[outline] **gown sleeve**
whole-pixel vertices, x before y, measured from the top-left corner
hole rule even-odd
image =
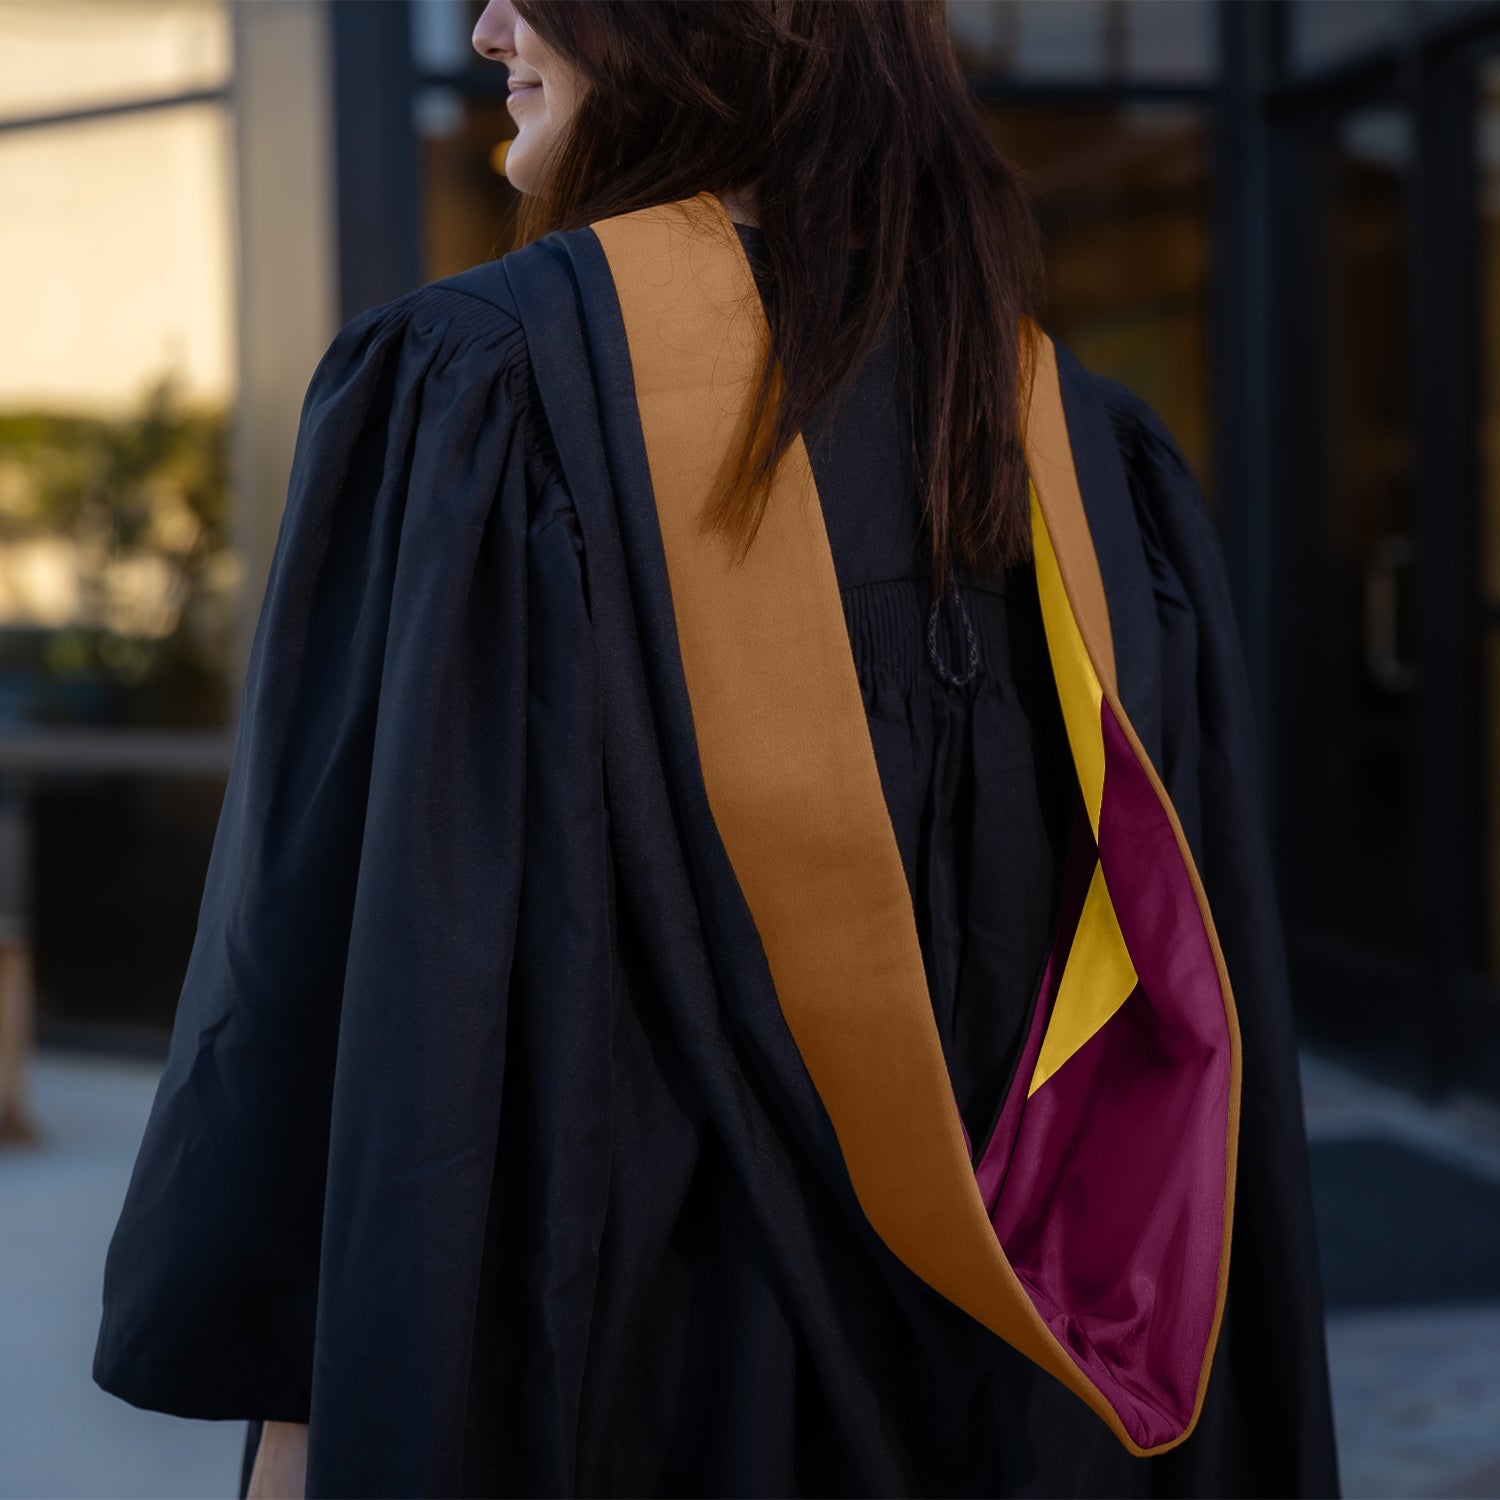
[[[436,283],[361,315],[335,336],[305,395],[290,482],[244,683],[235,747],[165,1067],[108,1254],[93,1375],[100,1387],[136,1405],[189,1417],[308,1422],[318,1362],[371,1355],[380,1338],[444,1339],[442,1300],[414,1279],[403,1284],[419,1311],[380,1321],[393,1281],[422,1266],[458,1285],[480,1253],[499,1105],[509,973],[517,940],[528,751],[528,589],[548,597],[546,648],[582,674],[589,659],[579,537],[571,505],[534,414],[519,324],[501,309]]]
[[[1231,1263],[1225,1313],[1201,1423],[1187,1443],[1156,1459],[1171,1492],[1335,1496],[1339,1489],[1294,1012],[1275,883],[1253,705],[1219,535],[1193,472],[1165,423],[1144,400],[1116,382],[1098,378],[1125,466],[1152,583],[1160,645],[1162,774],[1199,867],[1234,989],[1242,1046],[1241,1116]]]

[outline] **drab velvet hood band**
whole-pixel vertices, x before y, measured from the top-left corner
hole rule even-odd
[[[696,523],[745,418],[769,333],[740,238],[712,193],[594,223],[614,280],[628,345],[697,744],[713,816],[764,948],[784,1019],[832,1123],[856,1197],[875,1232],[912,1272],[1080,1395],[1134,1455],[1171,1449],[1192,1431],[1202,1407],[1227,1286],[1239,1111],[1240,1047],[1232,990],[1202,885],[1175,809],[1120,701],[1107,599],[1074,468],[1051,340],[1033,327],[1038,359],[1024,421],[1036,570],[1048,645],[1081,792],[1057,932],[1019,1067],[992,1134],[975,1159],[952,1094],[931,1008],[909,890],[878,778],[814,476],[800,437],[783,457],[757,541],[740,565]]]

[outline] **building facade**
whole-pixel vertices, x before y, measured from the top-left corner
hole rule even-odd
[[[1309,1040],[1427,1093],[1463,1087],[1500,1095],[1500,3],[1484,0],[949,0],[952,33],[999,144],[1034,180],[1049,247],[1048,327],[1090,365],[1138,389],[1168,421],[1198,473],[1224,539],[1255,694],[1299,1017]],[[238,693],[282,502],[301,396],[319,354],[340,324],[366,307],[510,248],[515,198],[504,178],[505,74],[470,49],[477,0],[0,0],[0,780],[20,865],[44,1042],[159,1048],[180,985],[232,741]]]

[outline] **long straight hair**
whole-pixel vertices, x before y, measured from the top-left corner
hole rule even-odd
[[[738,456],[720,495],[709,498],[703,524],[722,533],[740,556],[752,544],[780,457],[830,396],[835,411],[846,382],[894,314],[912,368],[912,439],[935,590],[945,587],[956,565],[991,575],[1030,556],[1030,522],[1020,410],[1030,391],[1033,320],[1043,291],[1040,237],[1026,183],[991,140],[953,48],[942,0],[514,0],[517,13],[584,79],[583,97],[538,186],[519,207],[516,243],[705,191],[745,194],[754,205],[773,273],[767,299],[772,338]],[[850,243],[864,247],[866,274],[857,300],[844,309]]]

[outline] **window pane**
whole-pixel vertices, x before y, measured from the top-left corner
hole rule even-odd
[[[230,14],[222,0],[31,0],[0,0],[0,121],[220,87],[228,81],[231,61]]]
[[[1130,22],[1127,33],[1127,70],[1131,78],[1192,81],[1208,81],[1216,66],[1216,19],[1214,7],[1207,3],[1184,3],[1180,0],[1137,0],[1130,6]]]
[[[410,9],[412,54],[417,70],[426,73],[451,73],[482,65],[498,69],[500,65],[481,58],[471,44],[473,29],[483,9],[483,0],[412,0]]]
[[[1208,494],[1212,487],[1211,239],[1207,136],[1201,112],[1188,105],[1133,105],[1120,108],[1060,111],[1005,108],[990,116],[1001,151],[1035,176],[1047,245],[1048,327],[1088,366],[1126,383],[1151,403],[1173,431]]]
[[[503,154],[515,128],[502,98],[466,98],[453,89],[432,87],[419,92],[416,111],[422,156],[425,226],[425,275],[435,279],[500,256],[511,248],[517,195],[503,174]]]
[[[1398,38],[1404,22],[1407,0],[1293,0],[1288,17],[1288,56],[1293,68],[1309,69],[1336,64]]]
[[[1419,19],[1426,25],[1437,24],[1451,16],[1487,8],[1500,10],[1500,0],[1424,0],[1424,4],[1418,12]]]
[[[1044,81],[1078,81],[1116,79],[1165,82],[1207,80],[1214,65],[1214,13],[1207,0],[1037,0],[947,0],[950,31],[966,67],[985,76]]]
[[[226,434],[233,384],[232,301],[227,118],[218,105],[194,105],[0,136],[0,325],[6,332],[0,348],[0,727],[16,721],[170,726],[223,724],[239,570],[229,535]]]
[[[1123,72],[1123,27],[1119,25],[1121,7],[1107,5],[1105,0],[1072,0],[1065,5],[1027,0],[1013,0],[1015,15],[1013,71],[1021,77],[1090,78]]]
[[[1415,457],[1410,372],[1410,179],[1416,152],[1411,116],[1405,110],[1375,106],[1348,116],[1319,144],[1315,162],[1316,321],[1306,332],[1307,358],[1314,361],[1316,406],[1303,414],[1317,448],[1298,482],[1299,527],[1315,586],[1301,592],[1297,624],[1300,676],[1290,703],[1302,747],[1288,785],[1306,857],[1297,869],[1293,898],[1299,924],[1325,943],[1402,954],[1415,940],[1411,882],[1416,834],[1414,744],[1424,698],[1413,663]]]

